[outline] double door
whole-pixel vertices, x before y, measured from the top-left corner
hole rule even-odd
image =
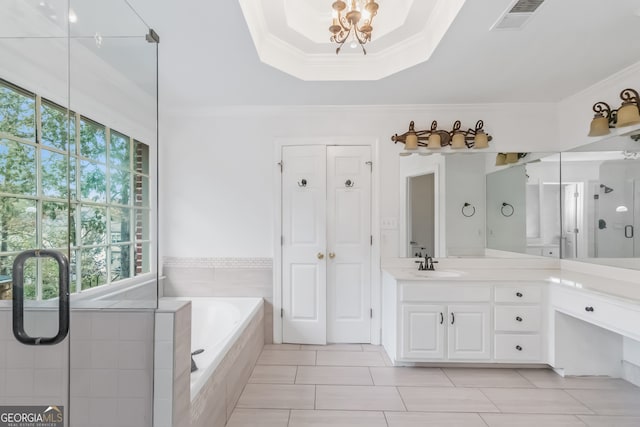
[[[370,343],[371,315],[371,151],[369,146],[285,146],[282,150],[282,293],[283,342],[308,344],[343,343]]]

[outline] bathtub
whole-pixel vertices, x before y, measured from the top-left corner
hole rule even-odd
[[[190,382],[190,391],[192,403],[202,388],[207,382],[230,349],[262,306],[263,302],[262,298],[230,298],[208,297],[175,297],[173,298],[162,298],[169,300],[190,300],[192,305],[191,338],[191,350],[205,349],[203,353],[193,356],[199,370],[191,373]]]

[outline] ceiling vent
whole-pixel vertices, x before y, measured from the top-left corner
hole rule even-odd
[[[545,0],[518,0],[510,5],[502,16],[498,20],[491,29],[506,30],[514,30],[522,28],[525,24],[544,1]]]

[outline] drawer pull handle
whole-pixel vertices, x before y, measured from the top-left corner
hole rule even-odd
[[[523,348],[519,345],[518,344],[515,348],[517,349],[515,350],[522,351]]]
[[[585,311],[590,312],[594,312],[594,307],[590,306],[586,306],[588,307],[585,307]]]
[[[440,324],[443,324],[444,320],[444,316],[442,312],[440,312]]]
[[[453,325],[455,321],[455,316],[453,312],[451,314],[451,325]]]
[[[517,292],[516,295],[517,297],[522,298],[523,296],[524,295],[520,292]]]
[[[523,321],[522,317],[518,316],[516,317],[516,321],[521,322]]]

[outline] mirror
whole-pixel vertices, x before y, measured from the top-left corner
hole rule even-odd
[[[515,257],[530,255],[559,257],[560,233],[560,156],[556,153],[530,153],[515,164],[495,167],[496,153],[482,152],[460,152],[456,153],[437,153],[425,156],[414,155],[400,158],[400,256],[423,256],[427,253],[436,257],[450,256],[468,257],[489,256]]]
[[[561,171],[565,190],[563,197],[562,216],[563,220],[563,258],[605,265],[635,269],[640,269],[640,239],[638,235],[640,223],[640,144],[629,137],[615,136],[562,153]]]

